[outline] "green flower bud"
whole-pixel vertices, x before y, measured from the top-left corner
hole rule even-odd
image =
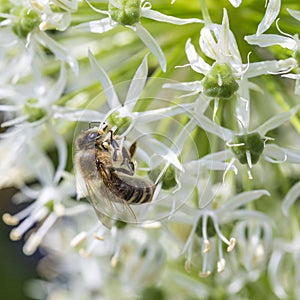
[[[252,164],[256,164],[258,161],[264,149],[264,141],[260,136],[258,133],[249,133],[251,134],[243,135],[239,135],[234,138],[231,143],[234,144],[244,144],[242,145],[238,145],[231,148],[233,152],[237,157],[241,164],[248,164],[246,152],[248,151],[250,152],[251,160]]]
[[[11,2],[7,0],[0,0],[0,13],[4,13],[8,14],[13,6]],[[0,16],[0,21],[2,21],[5,19],[1,17]]]
[[[168,190],[176,186],[177,184],[175,176],[175,169],[173,165],[170,165],[164,173],[161,178],[160,181],[162,181],[162,189]],[[161,172],[163,168],[164,167],[160,166],[149,172],[149,176],[152,181],[155,181]]]
[[[13,32],[18,36],[22,38],[26,38],[28,34],[34,30],[41,22],[40,16],[39,15],[36,11],[25,8],[18,8],[20,7],[13,9],[12,13],[19,17],[20,18],[16,21],[15,21],[12,27]]]
[[[213,222],[211,218],[208,218],[207,221],[207,228],[206,233],[207,231],[207,237],[209,238],[214,237],[216,233],[215,230]],[[197,237],[203,238],[202,228],[202,224],[203,220],[202,217],[201,217],[198,222],[196,229],[196,234],[199,236]]]
[[[140,20],[140,0],[115,0],[113,1],[109,1],[109,12],[112,19],[120,24],[125,25],[134,25],[134,24],[139,22]],[[118,3],[118,7],[114,6]]]
[[[131,120],[129,117],[125,117],[121,118],[119,117],[119,113],[118,111],[114,111],[108,118],[108,122],[113,128],[113,126],[117,126],[117,130],[114,132],[117,134],[121,134],[127,130],[131,122]]]
[[[45,204],[46,208],[48,208],[49,211],[52,212],[54,211],[54,204],[55,204],[54,200],[50,200]]]
[[[142,292],[140,299],[141,300],[165,300],[166,298],[163,290],[159,288],[154,286],[150,286],[150,287],[145,288]]]
[[[45,110],[42,108],[36,106],[36,105],[38,102],[38,100],[36,99],[28,99],[23,108],[24,114],[27,114],[28,116],[28,120],[29,122],[33,122],[37,121],[41,119],[47,114]]]
[[[116,220],[115,225],[118,229],[124,229],[127,225],[127,223],[125,222],[120,220]]]
[[[231,67],[227,64],[221,63],[215,63],[213,67],[205,77],[203,82],[204,94],[207,96],[217,98],[230,98],[238,89],[239,85],[235,80],[232,71]]]

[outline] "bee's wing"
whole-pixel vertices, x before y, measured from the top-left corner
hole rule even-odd
[[[105,185],[100,176],[97,180],[86,182],[89,200],[95,210],[97,215],[99,219],[106,227],[111,228],[114,220],[118,220],[122,221],[126,223],[136,223],[136,217],[133,211],[127,203],[122,199],[113,194]]]

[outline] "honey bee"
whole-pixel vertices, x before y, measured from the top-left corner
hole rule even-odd
[[[134,213],[129,204],[143,204],[151,201],[155,190],[155,184],[151,181],[147,179],[135,176],[135,164],[132,159],[135,149],[135,143],[130,147],[129,151],[123,146],[119,146],[118,140],[114,135],[112,131],[108,131],[107,126],[102,129],[96,127],[83,131],[76,140],[75,166],[77,181],[82,194],[87,197],[94,209],[99,219],[106,227],[111,228],[112,224],[112,218],[126,222],[136,222],[136,218]]]

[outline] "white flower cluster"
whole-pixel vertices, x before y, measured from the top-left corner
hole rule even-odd
[[[29,203],[17,214],[4,213],[1,219],[13,227],[10,234],[12,240],[24,239],[23,253],[30,256],[41,247],[46,253],[38,268],[48,281],[34,280],[29,285],[29,294],[37,299],[42,290],[49,299],[196,299],[254,299],[259,291],[248,286],[254,282],[279,299],[300,298],[299,232],[299,213],[291,208],[300,196],[299,174],[300,153],[299,146],[300,44],[298,34],[282,32],[278,17],[283,8],[280,0],[268,0],[263,8],[249,7],[265,12],[260,22],[251,27],[230,28],[230,15],[224,7],[228,1],[204,1],[182,1],[111,0],[98,2],[70,0],[0,0],[0,83],[1,141],[0,188],[15,187],[17,191],[12,200],[18,203]],[[90,191],[82,191],[79,186],[87,179],[79,177],[72,163],[74,143],[81,131],[89,128],[93,122],[100,123],[99,128],[109,127],[124,148],[137,141],[134,158],[137,162],[136,176],[150,177],[156,188],[151,202],[139,205],[118,204],[130,210],[136,222],[128,224],[122,220],[113,220],[111,228],[97,219],[92,203],[88,203]],[[286,17],[300,25],[300,11],[287,7]],[[242,12],[247,3],[231,0],[231,5]],[[212,21],[213,9],[223,13],[221,22]],[[240,52],[238,45],[243,43],[254,53]],[[177,17],[161,13],[157,10],[174,12]],[[281,34],[266,34],[271,27]],[[54,271],[48,272],[53,261],[57,267]],[[96,212],[100,220],[103,213],[96,206]],[[109,207],[114,199],[105,199]],[[199,36],[199,46],[193,42]],[[117,77],[120,84],[112,84]],[[269,285],[264,282],[267,273]]]

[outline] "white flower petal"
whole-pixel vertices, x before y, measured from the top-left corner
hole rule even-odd
[[[20,110],[20,106],[12,105],[0,105],[0,111],[11,111],[9,112],[13,111],[17,111]]]
[[[298,182],[290,189],[283,200],[282,205],[282,210],[284,215],[288,217],[289,213],[290,208],[294,203],[300,196],[300,182]]]
[[[300,80],[300,74],[283,74],[282,77],[284,77],[296,80]]]
[[[148,147],[153,150],[156,154],[161,156],[163,159],[176,167],[178,170],[183,171],[183,168],[177,156],[170,148],[159,141],[157,139],[151,138],[151,140],[149,140]]]
[[[71,51],[66,49],[61,46],[61,45],[51,38],[44,32],[39,32],[35,33],[34,36],[41,44],[50,49],[54,54],[57,58],[68,63],[71,68],[76,75],[79,73],[79,68],[78,63],[74,56],[69,52]]]
[[[232,212],[236,209],[241,206],[243,206],[248,203],[259,198],[264,195],[270,196],[269,192],[265,190],[256,190],[254,191],[244,192],[234,196],[228,201],[227,201],[219,207],[218,211],[221,213],[221,212],[228,211]]]
[[[211,29],[207,27],[205,27],[201,29],[199,43],[201,49],[205,54],[207,56],[215,60],[217,59],[217,52],[216,54],[217,45],[216,41],[213,35],[212,34]]]
[[[279,299],[284,299],[288,298],[288,296],[285,291],[282,284],[282,280],[280,274],[282,274],[281,270],[280,269],[284,253],[281,251],[275,250],[272,254],[268,266],[268,277],[270,281],[271,286],[274,292]]]
[[[232,131],[226,128],[220,126],[214,122],[210,120],[210,119],[203,115],[199,115],[194,113],[191,113],[192,117],[195,118],[196,121],[199,126],[205,130],[211,133],[216,135],[225,141],[228,141],[232,139],[234,134],[233,133]]]
[[[47,128],[53,137],[58,153],[58,164],[53,181],[53,182],[57,184],[62,176],[66,165],[68,152],[67,151],[67,147],[66,142],[63,136],[59,134],[53,126],[52,126],[49,121],[47,124]]]
[[[186,54],[189,61],[192,69],[197,72],[205,75],[208,73],[211,68],[211,66],[204,61],[198,54],[195,49],[194,45],[191,43],[191,39],[189,38],[186,43],[185,48]]]
[[[104,114],[100,113],[101,112],[91,110],[83,109],[72,109],[64,107],[54,106],[54,110],[53,117],[72,121],[83,122],[100,122],[105,119],[104,118]]]
[[[281,5],[281,0],[269,0],[268,6],[267,6],[265,14],[262,20],[258,26],[258,28],[256,34],[257,35],[259,35],[266,31],[272,24],[274,20],[275,20],[279,13]]]
[[[47,105],[49,105],[53,103],[60,98],[64,90],[66,83],[67,78],[66,73],[65,67],[63,63],[61,63],[60,75],[57,81],[49,90],[43,98],[42,101],[45,101]]]
[[[108,104],[111,109],[115,109],[121,106],[121,104],[118,97],[113,85],[105,71],[98,63],[96,59],[93,54],[89,51],[88,56],[89,54],[89,59],[92,69],[96,76],[98,80],[102,84],[107,100]]]
[[[229,0],[231,4],[235,7],[237,7],[241,4],[242,0]]]
[[[245,40],[250,44],[258,45],[261,47],[266,47],[274,45],[280,45],[280,46],[291,50],[295,50],[297,46],[297,44],[295,40],[289,37],[273,34],[262,34],[258,36],[257,35],[253,35],[245,36]]]
[[[71,28],[77,31],[83,32],[102,33],[106,32],[113,29],[114,28],[119,24],[113,21],[112,21],[110,17],[109,17],[98,20],[97,20],[79,24],[79,25],[73,27]]]
[[[158,43],[156,41],[146,29],[139,23],[137,23],[134,28],[133,26],[127,26],[130,28],[134,31],[136,32],[136,33],[147,47],[157,59],[164,73],[166,70],[166,59],[164,54]]]
[[[265,74],[274,74],[278,73],[279,74],[283,72],[286,72],[292,69],[297,66],[297,61],[293,58],[287,58],[289,59],[281,60],[265,61],[261,62],[251,63],[248,68],[246,73],[244,75],[245,78],[250,78],[259,76]]]
[[[149,9],[145,8],[142,8],[141,11],[141,16],[151,19],[161,22],[164,22],[179,25],[183,25],[193,23],[204,23],[204,21],[196,18],[193,18],[183,19],[171,16],[166,15],[154,10]]]
[[[169,107],[159,109],[144,111],[146,112],[140,112],[136,113],[135,121],[136,119],[138,123],[139,122],[147,123],[163,119],[170,116],[174,116],[179,114],[183,114],[185,113],[187,109],[192,109],[193,105],[194,104],[188,104],[184,105],[176,105]]]
[[[163,88],[168,88],[178,90],[193,92],[193,91],[198,93],[202,91],[203,89],[202,82],[200,81],[195,81],[191,82],[173,83],[168,83],[163,85]]]
[[[300,109],[300,105],[298,105],[286,112],[278,114],[270,119],[268,120],[257,128],[255,131],[257,132],[263,137],[265,136],[267,132],[273,129],[278,127],[284,123],[290,120],[294,115]]]
[[[286,161],[287,160],[287,156],[285,153],[284,149],[283,149],[275,144],[267,144],[264,149],[263,156],[265,160],[271,163],[282,163]]]
[[[287,8],[287,10],[291,16],[295,18],[296,20],[300,21],[300,11],[298,11],[290,9]]]
[[[300,151],[298,150],[293,149],[289,149],[282,147],[277,146],[279,145],[273,144],[266,144],[263,155],[266,156],[266,155],[272,159],[276,159],[277,162],[281,162],[288,161],[286,162],[300,164]]]
[[[133,111],[133,109],[143,90],[147,79],[148,73],[148,61],[147,63],[148,54],[146,54],[142,62],[138,68],[132,80],[125,100],[124,105],[129,111]]]

